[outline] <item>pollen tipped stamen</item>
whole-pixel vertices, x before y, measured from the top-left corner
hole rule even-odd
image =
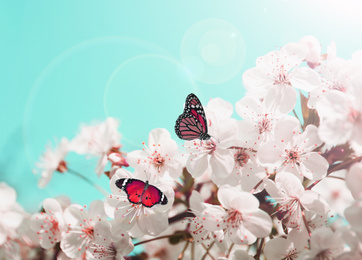
[[[281,65],[279,72],[279,73],[276,74],[274,80],[274,85],[280,84],[283,85],[291,85],[289,78],[288,73],[284,68],[284,65]]]
[[[262,118],[259,120],[258,125],[259,130],[259,134],[262,134],[266,132],[270,132],[272,129],[272,123],[270,119],[268,118],[268,114],[262,115]]]
[[[239,149],[235,155],[234,156],[234,160],[236,164],[240,167],[242,167],[246,165],[250,158],[250,155],[248,154],[246,149]]]
[[[227,220],[226,220],[229,225],[234,226],[239,226],[242,221],[243,221],[243,217],[241,213],[239,211],[232,209],[231,209],[227,211],[228,215]]]
[[[284,164],[296,164],[298,165],[301,161],[300,154],[300,150],[299,152],[298,148],[293,148],[289,150],[285,150],[286,154],[286,158],[285,159]]]

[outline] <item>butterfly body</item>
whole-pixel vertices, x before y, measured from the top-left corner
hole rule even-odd
[[[207,121],[203,107],[197,96],[191,93],[187,96],[185,104],[184,112],[180,115],[176,121],[175,127],[175,131],[179,138],[185,140],[195,140],[193,139],[207,140],[211,138],[211,137],[208,133]]]
[[[168,202],[167,198],[156,186],[150,185],[148,181],[145,182],[141,180],[130,178],[123,178],[117,180],[115,184],[119,188],[124,191],[127,195],[129,202],[136,204],[141,204],[147,207],[152,207],[157,204],[166,205]]]

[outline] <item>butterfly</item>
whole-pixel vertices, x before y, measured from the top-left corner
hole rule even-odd
[[[175,131],[177,135],[180,139],[187,140],[195,140],[193,139],[207,140],[212,137],[208,134],[207,122],[204,110],[202,105],[196,95],[191,93],[187,96],[185,104],[184,112],[180,115],[176,121],[175,127]]]
[[[168,200],[164,193],[160,191],[156,186],[150,185],[148,181],[145,182],[141,180],[130,178],[123,178],[117,180],[115,184],[118,188],[122,190],[127,194],[129,202],[136,204],[141,204],[147,207],[152,207],[157,204],[166,205],[168,202]]]

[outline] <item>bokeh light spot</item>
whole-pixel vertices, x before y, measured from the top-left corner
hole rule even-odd
[[[246,50],[243,38],[239,30],[233,25],[226,21],[219,19],[206,19],[194,24],[185,34],[182,40],[180,52],[181,56],[181,61],[186,68],[195,79],[204,83],[213,84],[217,84],[225,82],[236,76],[241,69],[244,63]]]

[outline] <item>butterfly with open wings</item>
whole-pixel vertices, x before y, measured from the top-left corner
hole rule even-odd
[[[208,140],[212,137],[208,133],[207,121],[203,107],[200,101],[196,95],[191,93],[187,96],[185,104],[184,112],[180,115],[176,121],[175,127],[175,131],[177,135],[180,139],[187,140],[192,140],[197,139],[204,140]]]
[[[141,180],[132,178],[121,178],[116,181],[115,185],[126,193],[129,201],[134,204],[141,204],[146,207],[150,208],[157,204],[166,205],[168,202],[168,200],[164,193],[154,186],[150,185],[148,181],[145,182]]]

